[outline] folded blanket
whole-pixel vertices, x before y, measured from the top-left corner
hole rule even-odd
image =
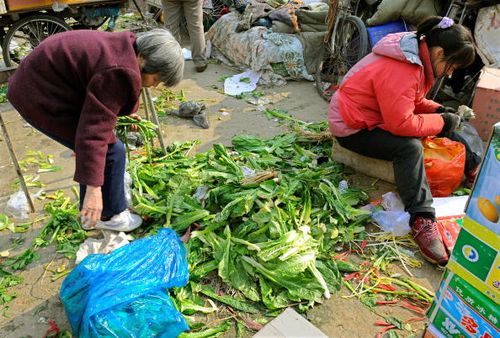
[[[378,5],[376,13],[370,18],[366,20],[367,24],[371,26],[375,25],[379,25],[402,18],[408,23],[413,25],[417,25],[424,19],[429,16],[437,15],[440,10],[440,1],[430,0],[382,0],[382,2]]]
[[[283,82],[283,77],[276,77],[273,71],[274,68],[287,79],[302,79],[313,80],[313,77],[308,73],[304,63],[304,50],[302,44],[295,34],[284,34],[272,32],[263,27],[253,27],[246,31],[242,32],[236,33],[236,28],[240,19],[236,13],[230,13],[221,17],[209,30],[206,35],[212,46],[212,52],[222,61],[244,68],[249,68],[266,76],[274,75],[272,84],[280,80]]]
[[[301,32],[325,32],[327,29],[327,25],[323,24],[302,24],[301,27]]]
[[[295,34],[302,44],[304,50],[303,54],[305,66],[309,74],[315,74],[318,63],[323,51],[324,46],[323,42],[324,32],[303,32]]]
[[[322,8],[318,8],[314,10],[313,10],[305,8],[306,9],[300,9],[296,11],[297,19],[298,17],[299,24],[325,24],[328,12],[328,6],[326,6],[326,10],[318,10]]]
[[[272,31],[276,33],[280,33],[293,34],[294,32],[293,28],[289,25],[285,23],[276,20],[272,22]]]

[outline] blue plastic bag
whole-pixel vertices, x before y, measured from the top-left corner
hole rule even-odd
[[[176,337],[189,328],[184,319],[174,306],[167,291],[168,288],[184,286],[188,280],[188,267],[185,248],[177,234],[172,229],[161,229],[157,235],[137,240],[106,255],[101,254],[89,255],[69,274],[62,284],[60,295],[73,332],[78,337]]]

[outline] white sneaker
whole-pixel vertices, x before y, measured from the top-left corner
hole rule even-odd
[[[103,229],[117,231],[129,232],[134,230],[139,227],[142,223],[142,218],[138,215],[132,213],[127,209],[122,212],[118,214],[113,216],[110,220],[106,221],[98,221],[95,226],[96,229]]]

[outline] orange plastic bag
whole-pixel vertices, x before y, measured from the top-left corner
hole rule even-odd
[[[451,140],[447,138],[427,137],[422,140],[424,151],[424,162],[427,178],[431,191],[433,197],[442,197],[449,196],[460,184],[463,178],[466,158],[465,147],[462,143]]]

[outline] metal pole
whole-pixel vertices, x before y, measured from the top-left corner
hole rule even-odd
[[[133,2],[142,19],[146,24],[146,19],[142,12],[141,8],[139,6],[136,1],[137,0],[133,0]]]
[[[161,148],[165,156],[167,154],[167,150],[165,145],[164,143],[163,136],[161,131],[160,124],[152,98],[150,92],[148,88],[144,88],[144,93],[145,91],[146,98],[149,103],[151,111],[151,114],[155,123],[157,127],[157,133]]]
[[[150,109],[149,102],[148,100],[145,92],[146,88],[143,88],[142,92],[141,92],[143,104],[144,104],[145,116],[148,121],[151,121],[150,116]],[[154,148],[154,141],[155,140],[151,139],[149,141],[151,148]]]
[[[35,212],[35,208],[27,187],[26,183],[13,148],[12,144],[5,125],[3,118],[0,112],[0,123],[1,127],[11,159],[14,165],[18,178],[19,178],[21,187],[27,199],[30,210],[33,214]]]
[[[144,106],[146,119],[149,121],[150,121],[149,109],[149,103],[147,98],[146,95],[145,91],[148,89],[144,88],[143,89],[141,93],[142,99]]]

